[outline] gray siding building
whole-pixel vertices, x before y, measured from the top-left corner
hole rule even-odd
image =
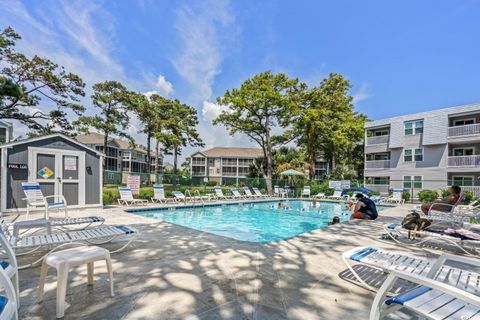
[[[410,190],[415,194],[422,189],[442,189],[453,184],[459,185],[478,194],[480,174],[480,104],[467,105],[413,114],[368,122],[365,126],[365,169],[364,174],[366,187],[381,192],[387,192],[391,189],[398,188]]]

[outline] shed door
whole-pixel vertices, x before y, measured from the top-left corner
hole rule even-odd
[[[37,182],[40,184],[44,196],[59,195],[63,195],[66,199],[68,206],[74,206],[83,207],[85,204],[85,152],[62,150],[56,150],[41,148],[29,148],[29,180]],[[49,203],[60,200],[56,197],[47,199]]]

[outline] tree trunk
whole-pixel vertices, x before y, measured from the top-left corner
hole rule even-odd
[[[156,142],[155,152],[156,160],[156,168],[155,172],[158,176],[159,172],[159,142],[157,139]]]
[[[331,156],[331,163],[332,167],[331,169],[332,171],[335,170],[336,166],[336,152],[335,145],[332,145]]]
[[[310,181],[313,181],[315,177],[315,164],[316,160],[315,153],[313,152],[309,152],[309,162],[310,166],[309,177]]]
[[[147,183],[149,186],[151,183],[151,137],[152,133],[150,129],[149,129],[147,133],[147,159],[146,157],[147,163],[147,170],[148,174]]]
[[[178,148],[179,147],[175,146],[173,152],[174,152],[173,157],[174,164],[173,165],[173,171],[175,175],[177,172],[177,154]]]
[[[104,159],[103,160],[104,169],[105,171],[105,167],[107,164],[106,158],[107,156],[107,152],[108,136],[108,132],[104,132],[104,137],[103,148],[103,152],[105,155]]]
[[[266,155],[266,176],[265,178],[267,187],[267,191],[268,195],[273,193],[272,182],[272,173],[273,169],[272,158],[272,144],[270,134],[269,122],[269,118],[267,115],[266,119],[265,128],[265,133]]]

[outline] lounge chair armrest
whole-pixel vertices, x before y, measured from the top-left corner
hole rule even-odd
[[[394,270],[390,270],[390,277],[394,277],[397,279],[403,279],[416,284],[425,286],[430,288],[438,290],[461,300],[474,305],[480,308],[480,297],[471,293],[450,285],[443,282],[409,273],[402,271]]]
[[[64,206],[67,206],[67,203],[65,197],[62,195],[53,195],[49,196],[45,196],[44,198],[45,200],[51,198],[59,198],[61,201],[62,202],[66,205]]]
[[[439,209],[449,209],[449,211],[445,211],[445,213],[449,213],[454,207],[455,209],[455,205],[453,205],[445,203],[432,203],[429,209],[429,213],[432,210],[437,210],[444,211]],[[435,208],[436,207],[438,208]]]

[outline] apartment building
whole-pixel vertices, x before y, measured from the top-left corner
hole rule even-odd
[[[117,172],[120,176],[121,173],[130,174],[134,173],[143,174],[149,173],[147,166],[147,151],[143,146],[132,147],[128,141],[109,137],[107,143],[107,150],[104,151],[104,135],[97,133],[90,133],[83,135],[76,136],[76,140],[92,148],[105,154],[105,162],[104,169],[111,172],[112,178]],[[157,173],[156,166],[157,162],[154,152],[151,155],[151,164],[150,173]],[[163,158],[159,157],[159,172],[162,172]],[[108,172],[106,177],[108,180]]]
[[[413,191],[415,195],[420,189],[441,189],[453,184],[459,185],[475,192],[480,180],[480,104],[471,104],[379,120],[368,122],[365,126],[365,169],[364,174],[366,186],[371,189],[382,192],[386,192],[394,188],[401,188]]]
[[[1,120],[0,121],[0,144],[7,143],[11,141],[13,137],[12,135],[13,133],[13,126],[11,123]]]
[[[259,148],[237,148],[218,147],[196,152],[190,156],[190,171],[193,179],[198,180],[202,180],[215,181],[219,183],[224,183],[226,180],[231,181],[234,179],[246,178],[248,174],[250,165],[254,162],[255,159],[263,157],[263,151]]]

